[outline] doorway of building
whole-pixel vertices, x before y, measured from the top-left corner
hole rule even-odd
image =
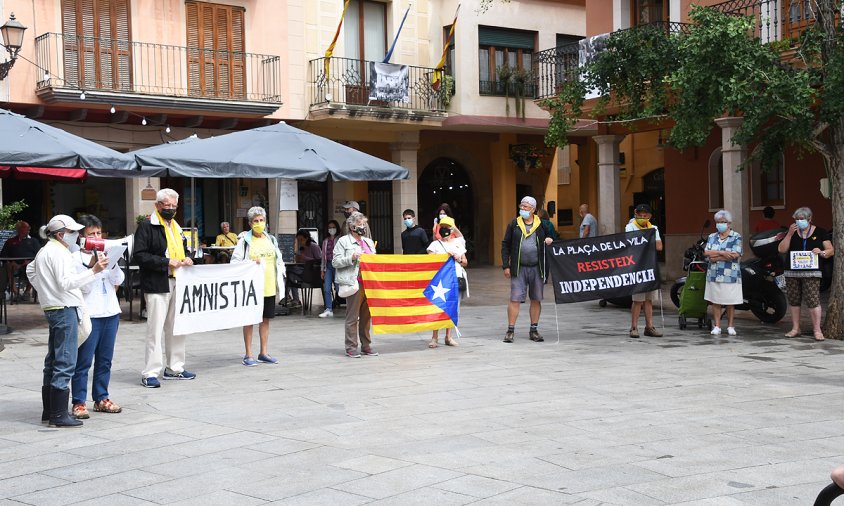
[[[643,191],[634,193],[634,206],[642,203],[647,204],[652,208],[653,212],[652,223],[659,228],[661,236],[665,236],[668,232],[666,224],[665,205],[664,168],[658,168],[643,176]],[[664,261],[664,250],[658,253],[660,261]],[[632,209],[630,215],[632,217]]]
[[[420,208],[416,210],[418,224],[431,235],[435,211],[443,203],[447,203],[453,212],[457,226],[466,238],[469,259],[473,258],[475,247],[475,238],[474,229],[475,225],[473,189],[470,185],[470,178],[464,167],[452,159],[444,158],[439,158],[430,163],[423,171],[419,179],[417,201]]]
[[[368,183],[368,212],[367,216],[372,236],[377,242],[376,247],[378,253],[394,253],[393,228],[394,219],[392,207],[392,182],[388,181],[372,181]]]

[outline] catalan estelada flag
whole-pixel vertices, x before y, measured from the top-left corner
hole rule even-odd
[[[372,330],[374,334],[407,333],[454,327],[458,324],[458,311],[459,293],[454,259],[448,255],[383,255],[363,254],[360,263],[360,272],[372,319]]]

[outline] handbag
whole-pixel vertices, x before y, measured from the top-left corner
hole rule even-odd
[[[339,285],[338,292],[338,296],[343,298],[347,298],[357,293],[359,289],[359,284],[356,278],[352,285]]]
[[[88,338],[92,330],[92,321],[85,306],[79,306],[76,308],[78,320],[78,346],[81,346]]]
[[[457,278],[458,284],[458,288],[460,292],[464,292],[468,289],[467,283],[467,279],[464,277],[459,277]]]

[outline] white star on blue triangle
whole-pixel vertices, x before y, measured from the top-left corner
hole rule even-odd
[[[445,312],[457,326],[458,320],[458,309],[459,295],[455,263],[452,256],[448,259],[433,277],[423,292],[423,295],[436,306]]]

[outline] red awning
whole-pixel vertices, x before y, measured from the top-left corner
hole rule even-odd
[[[43,168],[31,167],[20,167],[0,166],[0,178],[4,178],[12,176],[18,180],[36,180],[65,181],[69,182],[76,181],[83,181],[87,175],[86,169]]]

